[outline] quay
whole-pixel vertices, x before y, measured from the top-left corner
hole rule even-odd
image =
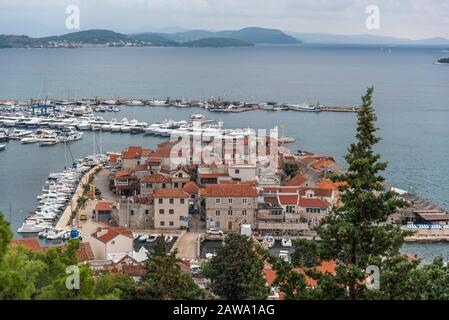
[[[54,99],[40,99],[10,100],[0,99],[0,109],[10,109],[23,107],[33,111],[33,115],[37,112],[48,114],[50,112],[62,107],[73,106],[89,106],[94,107],[99,112],[103,112],[105,107],[118,106],[125,106],[129,107],[138,106],[160,106],[186,108],[196,107],[215,112],[239,113],[258,110],[275,111],[324,112],[357,112],[358,107],[354,106],[346,106],[322,105],[318,102],[314,104],[303,103],[301,104],[293,104],[273,102],[254,102],[227,100],[219,98],[212,98],[205,100],[173,99],[169,98],[160,100],[154,99],[134,99],[130,100],[122,99],[103,99],[97,97],[93,98],[67,99],[64,100]]]

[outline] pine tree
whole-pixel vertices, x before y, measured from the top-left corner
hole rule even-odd
[[[264,259],[257,251],[252,239],[238,234],[230,234],[226,237],[224,246],[217,251],[217,255],[210,260],[207,264],[203,265],[203,273],[207,278],[211,280],[211,288],[213,293],[224,299],[238,300],[257,299],[266,299],[270,290],[266,285],[266,280],[263,273],[264,263]]]

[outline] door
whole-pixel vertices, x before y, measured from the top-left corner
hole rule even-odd
[[[228,224],[228,230],[231,231],[232,231],[233,224],[232,221],[229,221]]]

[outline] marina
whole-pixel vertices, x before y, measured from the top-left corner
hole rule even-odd
[[[70,100],[51,100],[47,98],[46,99],[10,100],[4,100],[0,99],[0,111],[26,111],[34,115],[43,113],[47,114],[52,111],[67,111],[73,114],[78,115],[93,111],[98,113],[111,112],[119,112],[121,107],[146,106],[150,107],[159,106],[186,108],[196,107],[213,112],[228,112],[235,113],[258,110],[273,111],[287,111],[310,112],[357,112],[357,107],[353,106],[329,106],[321,105],[318,101],[314,103],[309,103],[293,104],[273,102],[258,102],[230,101],[220,98],[211,98],[207,100],[167,99],[163,100],[153,99],[147,99],[135,100],[86,98]]]

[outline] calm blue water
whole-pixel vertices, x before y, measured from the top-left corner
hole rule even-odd
[[[390,164],[385,174],[390,182],[400,188],[409,190],[413,187],[417,193],[449,208],[449,68],[431,64],[444,55],[439,48],[393,48],[390,52],[381,48],[365,47],[257,46],[245,48],[106,48],[84,49],[14,49],[0,50],[0,98],[27,98],[48,96],[62,98],[90,96],[113,98],[183,97],[196,99],[217,96],[248,101],[311,102],[318,100],[323,104],[350,105],[358,104],[366,86],[375,85],[375,106],[379,117],[378,124],[383,139],[377,149]],[[216,114],[196,109],[128,107],[118,114],[104,114],[108,116],[135,118],[151,122],[167,118],[184,119],[194,113],[203,112],[207,117],[223,120],[226,127],[246,127],[267,128],[281,124],[285,125],[284,134],[296,138],[298,142],[290,146],[294,149],[306,149],[335,156],[343,165],[343,156],[354,135],[355,114],[347,114],[282,112],[274,113],[265,111],[237,114]],[[0,209],[8,214],[11,202],[13,229],[17,228],[26,213],[31,210],[49,171],[61,170],[64,165],[64,149],[62,145],[45,148],[34,145],[23,146],[11,141],[6,151],[0,153]],[[157,138],[106,133],[103,137],[104,150],[117,151],[130,144],[152,146],[161,140]],[[82,140],[71,145],[75,158],[92,153],[93,146],[91,132]]]

